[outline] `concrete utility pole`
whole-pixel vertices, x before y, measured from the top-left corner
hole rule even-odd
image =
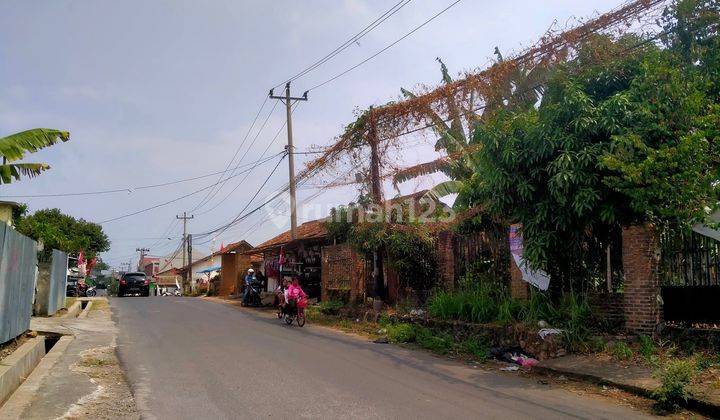
[[[149,253],[150,249],[146,248],[136,248],[136,252],[140,252],[140,259],[138,263],[138,271],[143,271],[144,266],[143,268],[141,265],[143,261],[146,254]]]
[[[176,215],[176,219],[180,219],[183,220],[183,250],[182,254],[183,268],[187,267],[186,259],[187,247],[188,243],[187,238],[187,220],[194,219],[194,215],[188,216],[184,211],[182,216]],[[184,273],[183,284],[183,289],[186,289],[189,282],[189,269]],[[189,257],[189,264],[192,264],[192,259],[193,258]]]
[[[286,82],[285,96],[277,96],[273,95],[273,89],[270,90],[269,97],[272,99],[278,99],[284,102],[286,109],[288,143],[286,149],[288,153],[289,163],[289,177],[291,216],[291,237],[293,240],[297,238],[297,224],[296,201],[296,186],[294,164],[294,150],[292,128],[292,106],[294,101],[308,101],[306,90],[302,97],[291,97],[290,92],[290,82]]]

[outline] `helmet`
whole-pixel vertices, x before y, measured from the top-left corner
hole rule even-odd
[[[249,270],[248,268],[248,273],[254,273],[254,269],[250,268]]]

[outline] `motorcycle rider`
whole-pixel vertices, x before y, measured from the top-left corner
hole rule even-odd
[[[247,274],[244,279],[245,288],[243,296],[243,303],[244,305],[248,305],[248,299],[250,294],[252,281],[253,282],[255,279],[255,274],[254,269],[250,268],[249,270],[248,268]]]

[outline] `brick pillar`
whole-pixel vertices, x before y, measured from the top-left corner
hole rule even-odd
[[[455,276],[454,243],[454,234],[450,231],[443,231],[439,233],[436,248],[438,262],[438,269],[443,288],[449,291],[453,291],[455,284]]]
[[[513,259],[512,254],[508,254],[510,257],[510,293],[512,298],[525,300],[529,298],[529,284],[522,279],[522,274],[519,268]]]
[[[623,306],[626,322],[626,328],[630,331],[637,333],[652,333],[660,320],[660,309],[657,297],[660,293],[659,280],[659,246],[651,225],[640,225],[636,226],[622,227],[622,252],[624,276],[624,297]]]

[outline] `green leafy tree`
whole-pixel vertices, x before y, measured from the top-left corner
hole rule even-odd
[[[39,128],[25,131],[0,138],[0,155],[3,159],[0,169],[0,183],[4,184],[11,183],[13,179],[18,180],[23,176],[30,178],[37,176],[51,167],[45,163],[14,163],[23,158],[26,152],[33,153],[40,149],[53,145],[61,141],[65,142],[69,140],[69,133],[65,131],[61,131],[53,129]]]
[[[432,129],[437,136],[435,150],[445,152],[448,156],[406,168],[396,173],[393,179],[395,183],[401,183],[418,177],[435,173],[444,173],[450,180],[441,182],[428,191],[427,196],[435,200],[452,194],[459,194],[454,204],[458,207],[467,207],[466,192],[462,186],[477,172],[477,162],[472,152],[472,131],[476,124],[502,110],[524,110],[534,105],[541,96],[543,91],[542,82],[548,73],[545,66],[538,65],[531,67],[519,66],[512,69],[498,84],[495,95],[485,99],[481,114],[475,108],[475,97],[471,95],[466,101],[449,95],[446,99],[441,113],[430,104],[425,106],[424,113],[426,117],[432,124]],[[448,85],[454,82],[442,60],[437,58],[440,64],[443,84]],[[497,47],[495,51],[497,65],[501,65],[506,61]],[[402,93],[408,99],[417,98],[415,94],[403,88]]]
[[[58,209],[45,209],[37,211],[33,214],[22,218],[16,227],[19,232],[36,240],[42,239],[44,243],[45,253],[49,254],[53,248],[71,253],[77,253],[82,250],[88,259],[94,257],[99,253],[110,249],[110,241],[100,225],[64,214]]]
[[[627,37],[614,42],[606,38],[597,38],[580,49],[577,59],[558,68],[548,84],[540,106],[523,112],[503,111],[477,125],[473,141],[481,145],[476,156],[481,164],[469,183],[471,203],[484,206],[495,217],[523,224],[526,257],[535,267],[544,269],[570,287],[578,280],[585,280],[596,267],[590,266],[591,254],[601,252],[601,243],[607,244],[620,225],[653,220],[681,224],[704,218],[707,209],[715,207],[717,196],[715,188],[720,160],[720,145],[718,137],[719,108],[711,89],[717,61],[708,61],[702,56],[689,63],[678,49],[647,46],[627,52],[638,40]],[[592,60],[598,53],[617,57],[596,65]]]

